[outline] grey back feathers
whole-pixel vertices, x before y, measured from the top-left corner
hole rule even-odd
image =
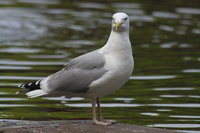
[[[47,77],[45,85],[46,83],[49,91],[60,91],[71,92],[76,93],[85,92],[89,89],[89,85],[94,81],[98,79],[105,73],[106,73],[106,70],[104,69],[105,61],[104,55],[100,53],[96,50],[96,51],[91,52],[78,57],[72,60],[64,66],[66,67],[59,71],[58,72]]]

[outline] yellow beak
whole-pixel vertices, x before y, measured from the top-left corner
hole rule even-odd
[[[123,24],[118,21],[115,23],[116,27],[116,32],[120,26]]]

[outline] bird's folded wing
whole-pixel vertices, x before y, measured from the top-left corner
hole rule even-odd
[[[106,73],[107,72],[104,67],[105,63],[105,59],[104,55],[97,50],[92,52],[91,52],[78,57],[74,59],[65,65],[65,68],[64,68],[56,73],[49,76],[42,81],[40,85],[45,84],[45,86],[47,86],[49,92],[54,91],[60,91],[71,92],[76,93],[85,92],[89,89],[89,85],[94,81],[102,77],[102,75]]]

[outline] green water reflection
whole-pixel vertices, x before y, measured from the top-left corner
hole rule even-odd
[[[0,119],[37,120],[55,120],[78,119],[91,119],[91,106],[89,100],[71,99],[60,99],[44,98],[28,99],[23,95],[15,95],[15,92],[19,90],[16,86],[22,83],[27,82],[41,78],[60,70],[66,62],[75,57],[103,46],[107,39],[110,32],[110,18],[113,13],[119,11],[125,12],[130,15],[131,23],[131,27],[130,34],[135,61],[135,69],[132,76],[127,84],[123,86],[120,90],[108,96],[102,98],[102,109],[104,118],[110,119],[114,119],[120,122],[146,126],[164,128],[189,132],[200,132],[200,118],[199,114],[200,102],[200,55],[199,51],[200,37],[200,12],[199,1],[195,0],[187,1],[175,0],[177,1],[161,1],[157,0],[145,1],[135,0],[131,2],[118,1],[113,2],[112,0],[95,2],[87,1],[81,1],[66,2],[61,0],[55,1],[40,1],[28,0],[18,1],[10,0],[0,2],[0,74]]]

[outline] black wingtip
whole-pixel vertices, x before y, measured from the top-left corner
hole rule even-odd
[[[26,89],[22,90],[21,90],[15,93],[15,94],[19,94],[24,92],[25,90],[29,91]],[[21,84],[17,87],[20,88],[26,88],[24,87],[25,85],[25,84]]]
[[[33,90],[38,89],[40,89],[40,84],[41,80],[39,80],[37,81],[25,84],[22,84],[17,87],[20,88],[26,88],[24,89],[19,91],[14,94],[26,93]]]
[[[21,84],[17,87],[20,88],[26,88],[24,87],[25,85],[25,84]]]

